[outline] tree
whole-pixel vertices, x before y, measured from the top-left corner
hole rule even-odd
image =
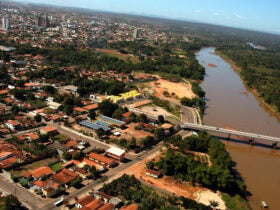
[[[39,114],[38,114],[34,116],[34,120],[38,123],[41,122],[42,118]]]
[[[165,121],[164,117],[161,115],[160,116],[159,114],[158,119],[159,124],[163,124]]]
[[[122,119],[122,114],[125,113],[124,109],[121,107],[119,107],[119,108],[115,110],[112,116],[114,118],[120,120]]]
[[[209,202],[210,204],[210,208],[211,206],[214,210],[215,209],[219,206],[219,202],[218,202],[214,200],[210,200]]]
[[[66,152],[64,152],[62,156],[63,158],[63,159],[67,160],[71,160],[72,159],[72,155],[70,153]]]
[[[164,130],[163,128],[157,128],[154,132],[154,134],[156,138],[157,139],[162,140],[163,139],[165,135]]]
[[[147,121],[147,116],[145,114],[141,114],[137,117],[137,121],[142,123],[146,123]]]
[[[93,166],[89,168],[90,176],[93,180],[94,179],[98,178],[100,174],[99,173],[96,169],[97,168]]]
[[[96,112],[94,110],[90,110],[88,116],[91,120],[94,120],[96,117]]]
[[[11,195],[6,196],[4,199],[4,209],[7,210],[12,210],[27,209],[23,207],[17,198],[17,197],[11,194]]]
[[[155,161],[151,160],[151,161],[146,162],[146,167],[149,169],[154,169],[155,165]]]
[[[95,132],[99,138],[107,133],[101,128],[100,128],[95,131]]]
[[[75,160],[79,160],[83,158],[85,155],[82,151],[80,152],[76,152],[73,156],[74,161]]]
[[[82,178],[80,177],[79,177],[75,179],[70,182],[70,186],[77,187],[78,187],[81,182],[82,182]]]
[[[48,85],[46,87],[45,85],[42,89],[46,92],[50,94],[52,94],[56,93],[57,89],[56,91],[56,88],[52,87],[54,86]]]
[[[115,111],[116,110],[118,109],[118,105],[113,103],[109,100],[105,100],[101,102],[98,107],[99,107],[100,112],[104,115],[111,117]]]

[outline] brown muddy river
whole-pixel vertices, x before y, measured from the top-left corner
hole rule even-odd
[[[228,63],[219,56],[215,55],[215,48],[204,48],[198,52],[196,56],[198,60],[206,69],[206,75],[205,79],[201,85],[206,92],[207,103],[207,107],[204,118],[204,123],[208,125],[231,128],[239,130],[272,136],[280,137],[280,121],[268,111],[244,85],[238,74],[231,67]],[[253,209],[260,209],[260,201],[265,200],[271,209],[280,210],[280,150],[274,150],[261,146],[251,146],[247,144],[225,141],[226,146],[233,159],[237,164],[237,168],[245,180],[249,191],[254,195],[250,198]]]

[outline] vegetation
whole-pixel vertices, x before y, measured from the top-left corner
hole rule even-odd
[[[241,68],[241,75],[245,81],[247,86],[251,88],[256,90],[258,94],[266,103],[270,105],[278,112],[280,112],[280,80],[279,82],[280,74],[280,51],[262,50],[264,51],[252,49],[248,46],[239,46],[227,48],[219,48],[218,51],[232,60]]]
[[[203,186],[216,190],[220,190],[229,193],[244,193],[246,187],[243,181],[235,175],[234,169],[232,167],[232,159],[225,149],[224,144],[217,140],[210,137],[206,132],[202,132],[197,136],[193,136],[183,139],[178,135],[165,139],[165,144],[175,146],[178,148],[178,152],[169,149],[164,157],[163,157],[155,164],[159,169],[163,170],[164,174],[169,176],[173,176],[183,181],[188,181],[194,184],[200,184]],[[208,153],[211,160],[211,167],[208,163],[204,163],[197,159],[193,154],[189,154],[188,150]]]
[[[212,209],[204,205],[196,203],[196,202],[186,198],[178,198],[161,194],[155,191],[150,188],[144,186],[133,176],[126,175],[126,174],[119,178],[120,179],[115,180],[108,184],[105,184],[100,191],[102,191],[109,195],[113,196],[117,196],[122,199],[126,203],[137,203],[139,206],[139,210],[168,209],[179,209],[183,208],[188,209],[192,208],[195,209],[207,210],[205,209]]]

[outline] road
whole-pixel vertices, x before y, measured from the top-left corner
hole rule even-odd
[[[245,132],[234,130],[227,129],[210,126],[205,125],[201,125],[185,122],[180,125],[182,129],[183,128],[189,128],[199,130],[203,130],[220,133],[226,134],[239,136],[246,137],[252,139],[257,139],[261,140],[270,141],[274,143],[280,143],[280,138],[278,137],[274,137],[263,135],[253,133]]]
[[[44,205],[45,200],[40,197],[35,195],[27,190],[27,189],[22,187],[18,184],[14,183],[10,180],[4,177],[3,174],[1,174],[0,179],[0,189],[4,191],[9,194],[14,194],[19,200],[21,202],[25,205],[30,209],[41,209]]]
[[[121,163],[118,167],[111,169],[103,175],[107,178],[105,182],[110,182],[115,179],[119,178],[122,174],[121,172],[125,170],[140,161],[141,161],[152,154],[155,153],[161,149],[162,143],[159,143],[156,147],[148,151],[145,151],[138,154],[136,158],[127,163]],[[76,190],[68,196],[64,196],[65,199],[70,200],[76,197],[80,197],[91,191],[92,191],[92,189],[96,190],[102,187],[104,183],[104,180],[100,179],[96,181],[93,181],[91,184],[87,185],[80,189]],[[42,210],[56,209],[53,204],[54,201],[46,203],[45,204],[41,209]],[[55,199],[58,200],[59,198]]]
[[[93,150],[93,147],[97,147],[106,150],[113,146],[112,145],[105,143],[99,140],[94,137],[90,137],[80,133],[70,128],[64,126],[57,123],[53,123],[49,125],[56,127],[60,133],[62,133],[74,139],[82,140],[83,141],[88,142],[93,146],[91,146]],[[129,152],[125,154],[128,159],[133,159],[136,157],[135,153]]]

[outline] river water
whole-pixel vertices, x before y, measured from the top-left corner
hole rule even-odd
[[[201,85],[206,92],[207,106],[204,118],[204,124],[250,132],[278,137],[280,137],[280,121],[268,111],[244,85],[241,79],[228,63],[219,56],[215,54],[215,48],[202,48],[196,55],[198,61],[206,68],[206,76]],[[226,146],[233,159],[237,164],[237,168],[245,180],[248,189],[253,195],[250,199],[253,209],[260,209],[260,203],[262,200],[266,201],[270,208],[276,210],[280,209],[280,150],[274,150],[261,146],[253,146],[246,144],[229,141],[225,141]],[[215,66],[208,64],[214,64]]]

